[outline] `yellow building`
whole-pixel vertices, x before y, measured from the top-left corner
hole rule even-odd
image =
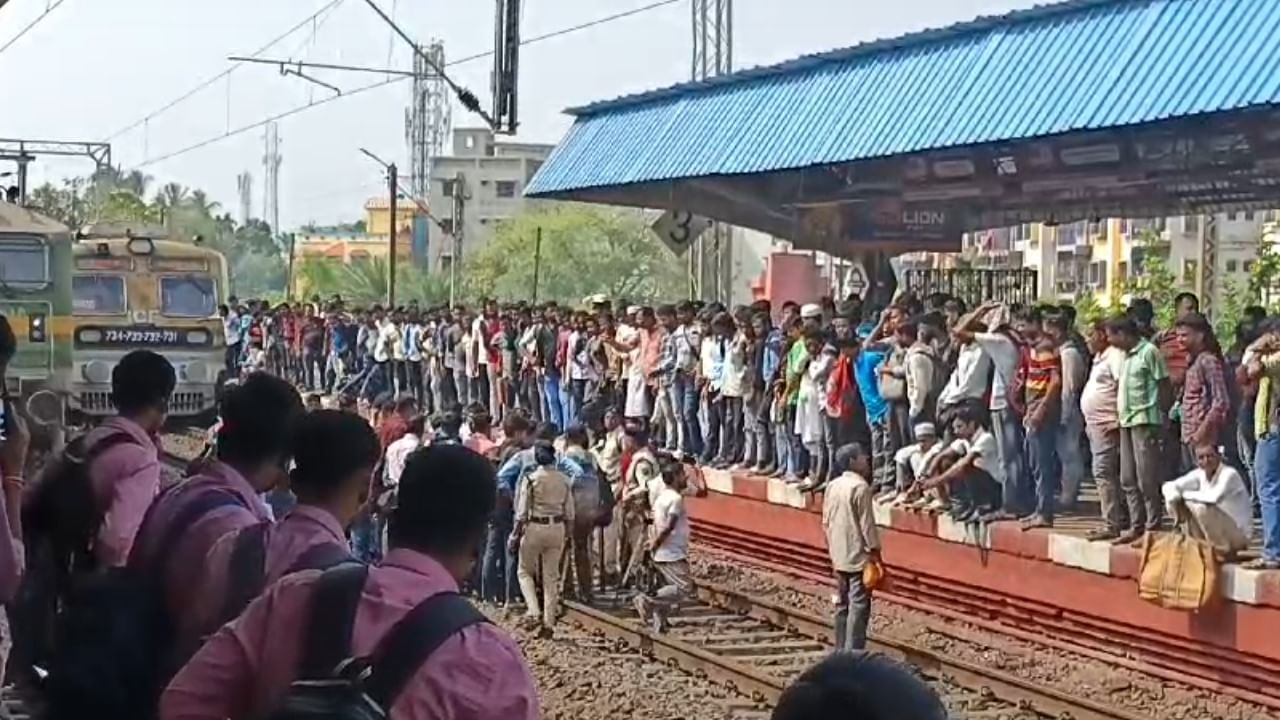
[[[309,233],[296,233],[294,240],[295,260],[319,258],[328,258],[345,263],[363,259],[387,258],[390,248],[390,209],[388,199],[380,197],[368,200],[365,205],[364,232],[337,228],[319,228]],[[416,217],[423,213],[413,201],[404,200],[399,203],[397,209],[397,258],[408,261],[412,256],[412,229]]]

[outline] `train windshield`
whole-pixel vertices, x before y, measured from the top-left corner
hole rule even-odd
[[[215,315],[217,306],[217,293],[214,279],[206,275],[187,275],[183,276],[162,277],[160,281],[161,311],[163,315],[174,317],[195,317],[206,318]]]
[[[91,274],[93,275],[76,275],[72,277],[73,304],[73,312],[78,315],[115,315],[124,314],[126,307],[126,299],[125,282],[123,276]]]
[[[43,284],[50,281],[46,246],[40,240],[33,238],[4,237],[0,241],[0,281],[4,284]]]

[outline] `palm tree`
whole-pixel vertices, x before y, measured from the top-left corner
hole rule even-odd
[[[186,201],[187,206],[197,213],[202,217],[213,217],[215,212],[220,208],[220,203],[210,200],[207,194],[202,189],[197,189],[192,191]]]
[[[164,224],[170,228],[173,223],[173,215],[181,207],[188,196],[187,188],[178,183],[170,182],[161,187],[157,193],[152,203],[160,215]]]

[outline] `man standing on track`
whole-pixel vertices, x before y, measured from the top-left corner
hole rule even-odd
[[[835,646],[843,650],[861,650],[865,648],[871,612],[871,590],[863,583],[867,565],[880,563],[880,542],[874,516],[872,490],[866,479],[870,472],[869,458],[865,450],[857,444],[848,444],[836,452],[835,467],[841,474],[826,485],[822,521],[834,573],[838,583],[837,610],[835,620]]]

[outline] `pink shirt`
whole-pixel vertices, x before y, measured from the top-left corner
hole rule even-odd
[[[10,526],[7,501],[8,490],[0,487],[0,605],[8,604],[15,597],[22,574],[24,562],[24,552],[21,538],[15,536],[15,529]]]
[[[467,440],[464,442],[464,446],[478,454],[487,456],[497,449],[498,443],[486,436],[477,433],[469,436]]]
[[[134,553],[130,560],[130,566],[141,566],[147,573],[158,570],[149,566],[157,555],[157,548],[172,521],[197,497],[214,490],[236,497],[240,501],[210,511],[184,531],[175,547],[164,549],[168,564],[164,585],[168,610],[177,630],[178,647],[195,647],[189,644],[200,636],[195,611],[205,572],[205,559],[215,543],[229,533],[270,519],[267,508],[249,483],[234,468],[215,460],[203,468],[201,473],[190,478],[157,500],[138,536]]]
[[[331,544],[346,549],[347,544],[343,528],[335,517],[327,511],[313,506],[299,504],[278,522],[266,530],[265,587],[269,587],[288,572],[312,547],[323,544]],[[237,530],[225,535],[214,543],[205,559],[201,586],[195,594],[196,606],[191,610],[192,628],[203,634],[217,630],[227,598],[231,558],[237,539],[243,530]]]
[[[127,562],[134,540],[147,510],[159,490],[161,478],[161,465],[155,440],[140,426],[131,420],[113,415],[91,431],[85,440],[88,447],[109,436],[124,434],[131,439],[107,450],[92,463],[89,474],[95,496],[106,510],[94,549],[98,562],[105,567],[122,566]]]
[[[252,603],[241,617],[219,630],[175,677],[160,699],[160,720],[237,720],[262,716],[280,704],[296,675],[302,653],[311,593],[320,571],[307,571],[289,575]],[[389,711],[391,720],[536,720],[540,715],[536,690],[529,670],[514,640],[493,625],[479,624],[464,629],[446,641],[423,663]],[[371,567],[355,619],[352,643],[353,655],[365,656],[372,652],[388,630],[418,603],[434,594],[457,591],[457,583],[435,559],[398,547],[390,551],[381,566]]]

